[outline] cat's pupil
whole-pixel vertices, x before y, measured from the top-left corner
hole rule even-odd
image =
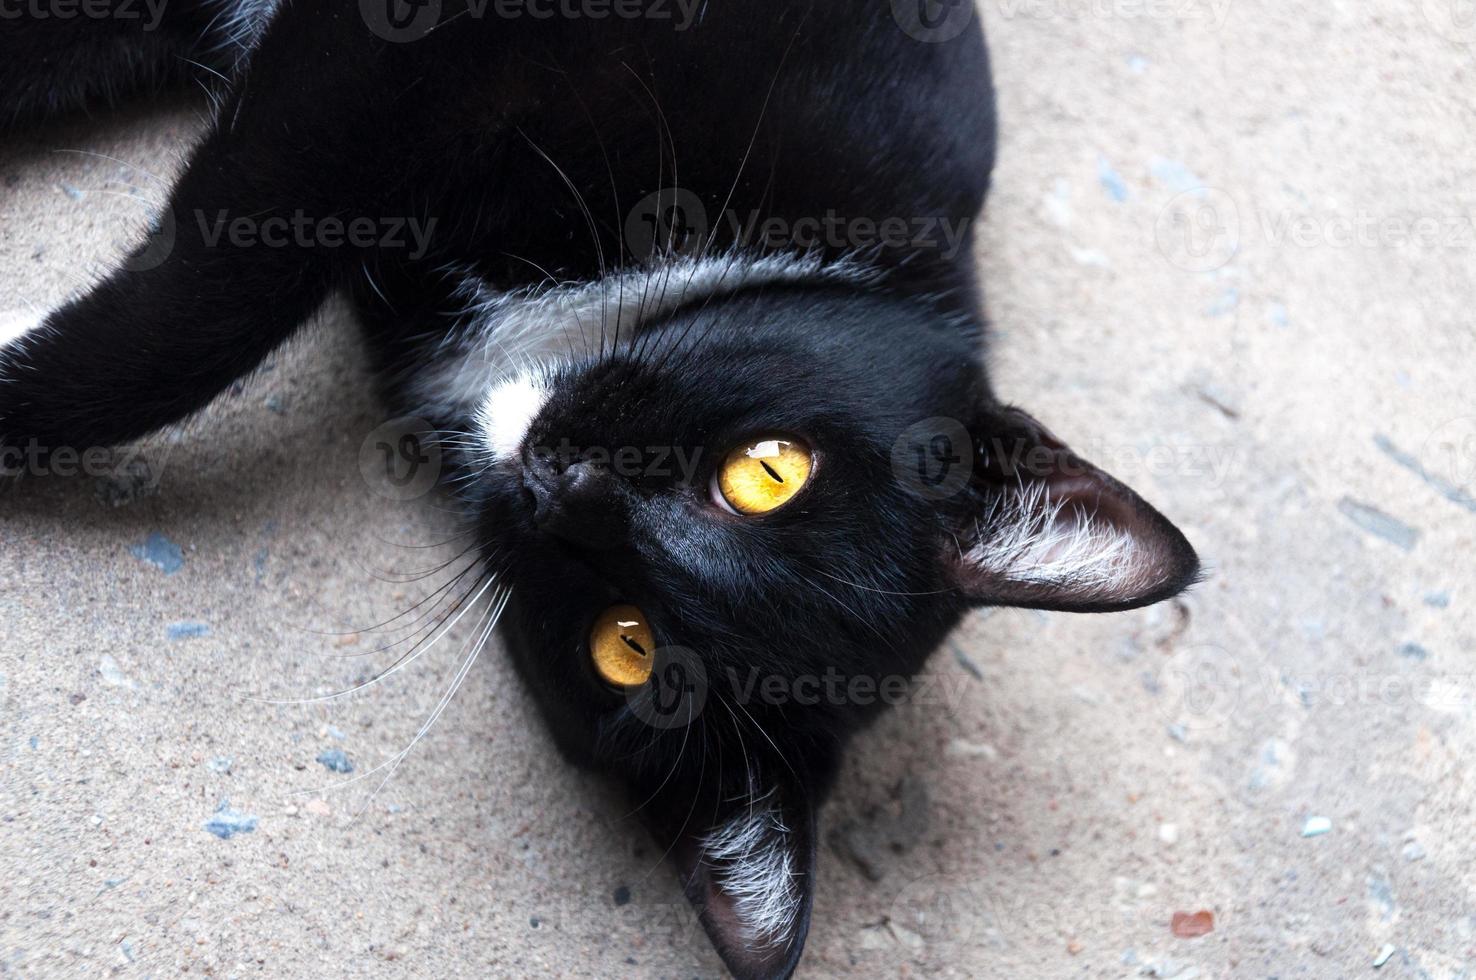
[[[783,477],[778,473],[766,462],[760,461],[760,464],[767,473],[776,481],[780,483],[784,482]]]
[[[644,648],[635,640],[628,636],[622,635],[621,637],[622,641],[639,655],[645,657],[647,654]]]

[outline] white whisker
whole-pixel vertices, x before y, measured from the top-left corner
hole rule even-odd
[[[512,593],[511,588],[506,588],[489,611],[485,621],[486,625],[477,634],[471,646],[471,651],[462,663],[447,690],[429,716],[406,747],[388,760],[362,774],[365,778],[388,766],[389,770],[360,809],[359,814],[363,812],[387,783],[401,763],[427,734],[453,699],[478,658],[499,621]]]
[[[307,699],[270,699],[246,696],[244,700],[277,705],[302,705],[326,702],[351,695],[382,681],[410,665],[443,638],[480,599],[483,594],[496,583],[496,576],[490,578],[480,588],[440,630],[431,640],[411,655],[401,660],[385,671],[364,682],[346,690]]]

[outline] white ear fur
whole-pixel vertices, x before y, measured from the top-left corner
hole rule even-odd
[[[955,514],[954,540],[969,543],[951,548],[945,559],[957,588],[974,602],[1063,610],[1105,612],[1132,608],[1169,598],[1195,582],[1200,562],[1181,532],[1130,488],[1072,452],[1041,424],[1019,409],[1005,408],[986,421],[990,437],[973,480],[975,513]]]
[[[986,577],[1031,588],[1066,590],[1080,603],[1110,602],[1121,596],[1143,592],[1162,572],[1129,530],[1114,524],[1074,500],[1052,495],[1048,482],[1040,481],[1007,488],[993,499],[979,521],[977,541],[964,558]]]
[[[743,931],[742,941],[750,952],[785,946],[793,936],[803,898],[796,876],[794,849],[790,842],[791,829],[786,826],[771,794],[738,811],[729,821],[704,836],[700,844],[704,863],[711,867],[714,881],[730,899]]]

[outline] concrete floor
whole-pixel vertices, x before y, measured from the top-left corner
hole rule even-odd
[[[1476,777],[1476,570],[1476,329],[1476,32],[1441,2],[1284,4],[1263,0],[1072,4],[998,0],[981,8],[996,59],[1004,144],[981,244],[1001,389],[1176,518],[1212,565],[1213,577],[1182,603],[1092,619],[1009,611],[975,619],[934,661],[932,697],[896,710],[858,743],[825,821],[819,892],[803,976],[1468,977],[1476,963]],[[249,697],[310,698],[367,677],[376,639],[321,634],[381,622],[442,580],[401,581],[454,555],[453,526],[432,499],[395,503],[359,477],[358,449],[377,421],[345,316],[333,310],[267,372],[148,450],[158,486],[114,508],[93,479],[31,480],[0,494],[0,972],[23,976],[715,976],[722,970],[666,869],[610,789],[562,764],[500,657],[484,656],[431,732],[376,793],[383,772],[352,782],[408,745],[445,690],[459,662],[450,644],[354,699],[306,706],[265,705]],[[118,256],[199,119],[194,103],[48,130],[0,152],[0,309],[52,305]],[[1212,912],[1209,935],[1177,938],[1173,917]],[[358,770],[344,776],[316,760],[337,748]]]

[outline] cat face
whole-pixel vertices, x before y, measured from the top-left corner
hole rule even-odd
[[[1129,490],[1074,456],[1031,418],[994,402],[965,331],[922,304],[843,289],[784,286],[679,310],[598,356],[565,362],[507,382],[489,396],[482,422],[490,460],[476,491],[488,561],[513,589],[505,631],[510,651],[566,755],[625,780],[661,845],[671,853],[717,947],[737,975],[783,974],[797,960],[807,923],[814,855],[814,810],[831,782],[845,738],[899,693],[968,607],[985,603],[1092,609],[1126,608],[1168,595],[1190,582],[1198,565],[1182,536]]]

